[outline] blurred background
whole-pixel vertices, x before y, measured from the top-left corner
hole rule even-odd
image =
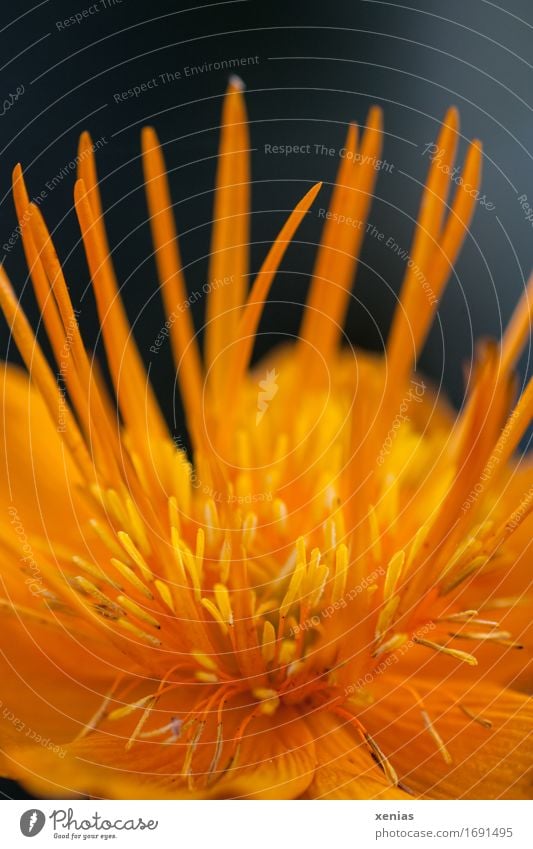
[[[239,0],[215,3],[120,0],[21,0],[4,11],[0,33],[0,256],[35,326],[38,318],[27,276],[10,189],[12,167],[21,161],[30,190],[53,233],[88,346],[100,350],[96,315],[72,201],[79,132],[87,128],[95,140],[108,230],[127,311],[165,413],[177,433],[183,427],[168,344],[155,357],[149,349],[164,320],[157,287],[139,159],[141,126],[153,123],[164,145],[189,289],[198,292],[206,282],[221,101],[232,69],[246,82],[253,154],[252,271],[256,271],[288,212],[315,181],[324,180],[324,188],[287,253],[262,322],[255,356],[297,331],[322,221],[318,212],[327,205],[348,122],[363,124],[371,104],[381,104],[385,115],[385,167],[380,170],[369,220],[386,239],[366,238],[347,324],[349,342],[380,351],[388,330],[409,251],[422,186],[429,166],[428,145],[434,141],[448,105],[455,104],[461,112],[460,165],[468,141],[477,136],[484,142],[483,202],[478,202],[473,224],[419,365],[459,406],[475,337],[500,335],[533,265],[533,135],[531,41],[533,33],[533,10],[530,0],[505,0],[504,7],[488,0],[409,0],[405,3],[376,0],[308,0],[294,3]],[[0,342],[2,357],[19,362],[7,326],[2,320]],[[24,792],[8,781],[0,785],[3,797],[25,798]],[[271,150],[279,146],[310,146],[306,151],[287,155]],[[531,370],[529,349],[519,366],[522,381]],[[193,311],[200,330],[205,299],[199,298]],[[383,244],[391,236],[400,248],[397,253]]]

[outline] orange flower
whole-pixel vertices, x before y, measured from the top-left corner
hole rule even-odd
[[[500,344],[481,345],[464,404],[457,416],[413,370],[467,230],[480,181],[481,145],[472,142],[452,198],[447,202],[458,134],[458,114],[451,108],[437,140],[441,154],[431,164],[399,302],[384,357],[342,348],[341,333],[381,152],[381,112],[372,108],[364,134],[351,125],[323,231],[299,340],[274,352],[254,370],[249,366],[261,314],[280,261],[321,186],[309,190],[285,223],[247,293],[250,242],[248,132],[241,85],[233,79],[224,104],[209,275],[204,356],[199,353],[184,280],[161,147],[152,128],[143,131],[142,154],[154,250],[167,320],[153,344],[154,351],[170,339],[194,458],[172,440],[154,396],[122,306],[106,235],[90,137],[81,136],[75,200],[118,411],[82,340],[62,268],[38,207],[30,203],[19,165],[13,175],[14,198],[32,283],[58,372],[54,375],[2,268],[0,303],[31,378],[12,365],[3,369],[1,514],[2,585],[0,769],[36,794],[131,798],[206,797],[487,798],[528,796],[528,735],[532,710],[527,698],[527,568],[533,494],[532,464],[515,456],[533,410],[533,383],[516,399],[515,364],[529,331],[533,283],[528,288]]]

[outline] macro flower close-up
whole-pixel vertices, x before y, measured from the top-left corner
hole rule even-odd
[[[177,239],[180,222],[170,195],[162,144],[151,126],[141,130],[142,168],[155,267],[166,317],[153,348],[171,345],[177,386],[186,414],[186,438],[178,437],[163,415],[123,305],[99,191],[94,144],[87,132],[80,137],[74,199],[106,360],[87,346],[62,261],[19,165],[13,170],[13,199],[39,318],[34,327],[19,304],[19,283],[8,279],[8,261],[0,269],[0,305],[23,364],[2,367],[0,666],[4,692],[0,726],[0,772],[36,796],[129,799],[473,799],[529,798],[532,786],[527,739],[531,729],[530,557],[533,467],[523,448],[533,409],[533,384],[520,378],[515,365],[529,339],[533,288],[526,288],[501,339],[479,339],[459,411],[418,367],[418,361],[481,195],[482,146],[475,139],[456,163],[460,129],[457,109],[447,111],[435,142],[394,317],[381,354],[355,347],[343,331],[383,150],[382,109],[371,107],[364,128],[349,125],[334,185],[309,185],[298,194],[281,183],[280,205],[293,207],[257,271],[251,272],[251,145],[241,79],[231,77],[223,105],[201,346]],[[288,339],[257,360],[253,357],[260,320],[279,266],[318,196],[326,209],[297,338]]]

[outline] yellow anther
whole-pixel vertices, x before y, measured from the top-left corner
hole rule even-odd
[[[478,662],[476,658],[472,655],[463,651],[450,648],[419,637],[413,637],[414,642],[426,647],[445,654],[462,661],[472,666],[476,666]]]
[[[300,587],[305,576],[306,567],[304,562],[298,556],[287,590],[280,607],[280,617],[285,616],[297,597]]]
[[[180,520],[177,502],[175,496],[171,496],[168,500],[168,514],[170,527],[172,527],[179,531],[180,527]]]
[[[121,558],[123,557],[123,551],[112,534],[96,519],[90,519],[89,523],[97,535],[104,544],[116,557]]]
[[[191,581],[194,592],[195,598],[199,602],[201,599],[201,583],[200,574],[198,570],[198,558],[194,556],[190,549],[180,544],[180,547],[183,557],[184,564]]]
[[[161,644],[160,640],[152,635],[143,631],[128,620],[123,618],[118,620],[117,625],[118,625],[139,639],[155,647],[159,647]]]
[[[202,606],[208,611],[213,618],[219,625],[222,631],[226,635],[228,632],[228,628],[221,613],[219,609],[211,600],[206,598],[202,598],[201,601]]]
[[[279,706],[280,700],[277,691],[269,688],[257,688],[252,691],[253,696],[260,701],[259,709],[261,713],[269,716],[274,714]]]
[[[400,577],[405,560],[405,552],[402,549],[394,554],[388,564],[385,577],[384,592],[383,590],[385,602],[394,594],[398,581]]]
[[[119,531],[117,535],[124,549],[138,567],[145,581],[152,581],[154,577],[150,568],[129,535],[123,531]]]
[[[286,665],[291,663],[295,659],[296,649],[296,643],[292,640],[283,640],[281,644],[279,655],[279,661],[280,665]]]
[[[384,653],[393,652],[404,645],[408,640],[408,635],[404,633],[397,633],[388,640],[379,646],[374,653],[375,657]]]
[[[130,613],[155,628],[160,629],[161,626],[157,619],[156,619],[150,614],[128,597],[123,595],[118,595],[117,600],[122,607]]]
[[[202,666],[209,671],[213,671],[217,672],[218,668],[214,660],[210,657],[201,651],[193,650],[190,655]]]
[[[168,608],[175,614],[175,607],[174,602],[171,591],[168,585],[164,582],[158,579],[154,580],[154,586],[155,586],[161,598]]]
[[[348,551],[345,544],[340,544],[336,551],[335,564],[335,574],[332,595],[332,601],[335,602],[341,599],[345,592],[348,569]]]
[[[110,712],[107,718],[112,721],[120,719],[127,716],[148,704],[153,698],[153,694],[150,694],[130,704],[125,705]]]
[[[217,674],[212,672],[208,672],[204,670],[196,670],[194,674],[195,678],[199,681],[203,683],[212,683],[214,684],[219,682],[219,678]]]
[[[394,616],[400,601],[400,595],[394,595],[386,603],[379,615],[376,630],[376,638],[379,638],[388,628]]]
[[[223,584],[218,583],[214,585],[215,599],[225,621],[226,622],[231,625],[233,624],[233,615],[230,597],[227,587]]]
[[[77,567],[91,576],[94,580],[101,581],[111,586],[115,589],[120,590],[121,588],[119,584],[114,581],[108,576],[105,573],[101,568],[77,556],[72,556],[71,560]]]
[[[261,649],[263,658],[266,664],[270,663],[275,658],[276,640],[276,633],[274,627],[271,622],[267,620],[264,622],[262,638],[262,644]]]
[[[120,575],[148,599],[152,600],[153,596],[149,589],[140,579],[132,569],[120,560],[116,558],[111,558],[111,564],[116,568]]]

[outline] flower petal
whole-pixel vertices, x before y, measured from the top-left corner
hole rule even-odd
[[[26,535],[40,534],[51,539],[61,539],[62,545],[66,546],[80,539],[79,525],[88,514],[88,510],[76,489],[81,482],[79,472],[64,446],[39,392],[33,387],[25,373],[17,367],[5,365],[0,371],[0,382],[2,397],[2,419],[0,425],[1,450],[0,463],[0,512],[5,518],[8,508],[14,509]],[[12,514],[8,514],[9,524],[14,524]],[[13,531],[11,535],[16,542],[16,537]]]
[[[445,683],[421,679],[411,679],[407,688],[404,680],[387,674],[387,684],[381,688],[381,696],[359,717],[396,768],[402,784],[416,793],[423,793],[430,798],[459,798],[476,799],[509,798],[529,798],[533,787],[531,770],[531,749],[527,739],[531,734],[533,711],[532,700],[514,691],[502,689],[494,683],[470,683],[460,680]],[[442,746],[428,728],[428,720],[441,741]],[[446,762],[445,749],[449,753],[450,763]],[[417,700],[417,695],[423,700],[423,705]]]
[[[188,746],[179,742],[165,746],[163,739],[137,740],[131,749],[127,749],[128,733],[119,722],[116,732],[110,732],[110,723],[104,724],[105,729],[63,747],[60,756],[38,747],[18,746],[11,739],[7,759],[11,764],[9,775],[37,795],[54,797],[89,796],[116,798],[214,798],[287,799],[302,796],[312,780],[316,764],[316,757],[311,734],[304,721],[293,712],[279,710],[275,723],[269,716],[252,721],[240,746],[236,758],[230,763],[238,717],[242,720],[242,713],[237,713],[224,730],[224,743],[216,770],[210,774],[215,750],[216,726],[213,721],[208,721],[188,768],[184,764]]]
[[[359,741],[349,726],[330,714],[319,714],[307,720],[313,732],[318,764],[312,781],[305,794],[305,798],[322,799],[412,799],[410,795],[390,783],[381,769],[372,758],[368,748]]]

